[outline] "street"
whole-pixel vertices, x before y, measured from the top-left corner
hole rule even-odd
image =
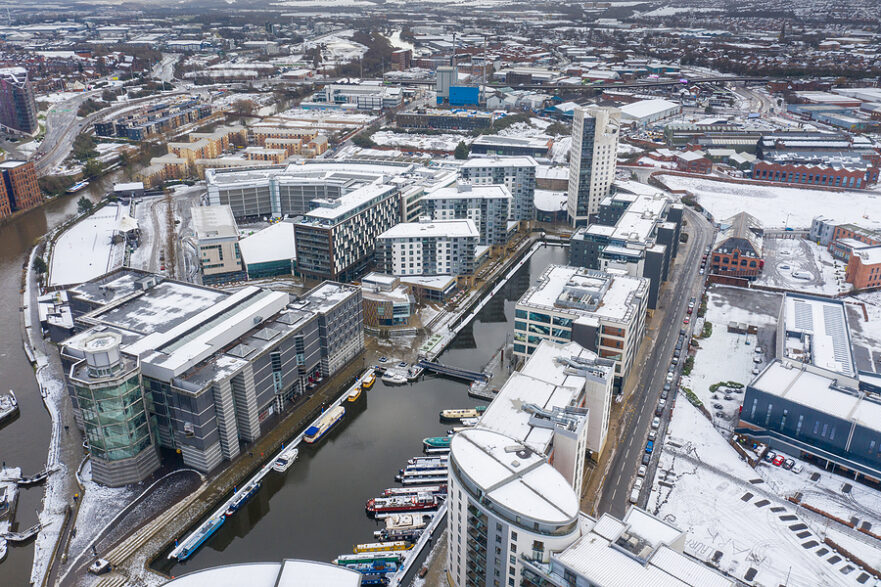
[[[681,272],[672,289],[668,288],[662,295],[662,302],[666,310],[648,359],[639,368],[637,386],[623,417],[627,419],[623,427],[625,432],[615,450],[597,507],[597,513],[608,512],[622,520],[629,505],[630,488],[643,455],[648,432],[682,323],[688,301],[691,296],[699,296],[704,276],[698,274],[701,258],[715,231],[706,219],[686,207],[686,215],[691,231],[688,254],[681,268]],[[655,447],[655,454],[659,451],[671,407],[665,410]],[[654,454],[642,493],[646,494],[651,486],[651,478],[656,461]],[[668,398],[668,404],[672,407],[677,394],[671,393]],[[681,366],[677,367],[677,379]],[[651,344],[646,339],[642,344]]]

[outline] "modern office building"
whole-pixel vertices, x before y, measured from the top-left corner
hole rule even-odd
[[[521,369],[511,375],[498,392],[481,419],[480,426],[514,438],[547,457],[555,469],[561,473],[577,494],[581,494],[586,457],[598,459],[604,448],[608,431],[614,380],[614,361],[602,358],[576,343],[555,343],[542,340]]]
[[[603,200],[596,215],[596,221],[576,230],[570,240],[569,265],[599,270],[620,269],[633,276],[647,277],[650,281],[648,304],[649,309],[656,309],[661,284],[667,280],[678,251],[683,211],[681,205],[673,202],[663,193],[646,186],[632,182],[620,182],[620,190]],[[627,193],[627,188],[638,193]]]
[[[716,570],[685,554],[687,535],[676,527],[637,507],[631,507],[621,521],[607,512],[597,520],[582,513],[579,520],[582,531],[581,537],[562,552],[552,554],[548,563],[524,557],[521,587],[613,587],[634,586],[733,587],[739,583]]]
[[[619,270],[612,270],[608,273],[589,269],[558,265],[550,265],[533,286],[522,295],[515,308],[514,339],[514,354],[525,359],[534,352],[541,341],[565,342],[574,341],[603,358],[615,361],[616,388],[629,372],[645,332],[649,279],[631,276]]]
[[[412,322],[415,315],[415,300],[410,291],[410,287],[405,284],[401,283],[400,279],[392,275],[373,272],[363,277],[361,282],[364,322],[366,328],[388,332],[398,329],[405,329],[412,326]]]
[[[424,196],[422,200],[424,213],[434,220],[471,219],[478,230],[480,238],[479,244],[483,246],[501,246],[507,243],[509,230],[508,225],[513,198],[508,188],[503,185],[475,185],[461,181],[452,186],[437,188]]]
[[[472,275],[487,257],[490,247],[479,245],[480,235],[473,221],[469,219],[459,220],[432,220],[425,217],[419,222],[398,224],[378,236],[376,244],[376,265],[384,272],[398,276]]]
[[[197,206],[192,208],[192,218],[195,237],[195,244],[198,251],[201,275],[203,284],[214,284],[247,279],[247,275],[243,267],[239,245],[239,234],[235,219],[229,206]]]
[[[271,277],[288,276],[294,273],[296,268],[296,255],[294,235],[294,226],[292,221],[284,220],[273,224],[240,240],[239,245],[243,267],[249,279],[257,279]]]
[[[326,282],[293,303],[288,294],[249,286],[232,293],[165,279],[152,273],[122,269],[68,290],[68,298],[77,334],[60,344],[62,362],[77,421],[91,444],[94,480],[112,487],[143,481],[159,467],[158,447],[180,452],[184,465],[206,473],[240,453],[240,442],[254,442],[266,429],[268,417],[287,408],[296,399],[312,392],[319,382],[335,373],[364,349],[361,291],[358,287]]]
[[[540,158],[546,158],[550,156],[553,143],[553,139],[494,135],[481,135],[471,143],[471,154],[503,156],[528,156]]]
[[[570,220],[573,226],[585,226],[597,212],[601,201],[610,194],[616,171],[618,135],[620,123],[620,111],[616,109],[593,107],[576,109],[574,114],[570,160],[568,199],[567,207]]]
[[[491,128],[494,120],[492,113],[472,110],[464,110],[460,109],[452,110],[429,109],[425,110],[401,112],[396,114],[395,119],[397,126],[403,128],[459,130],[470,130]]]
[[[2,182],[0,182],[0,219],[16,211],[29,209],[42,203],[42,193],[39,187],[36,171],[32,161],[12,160],[0,161],[0,175],[2,175]]]
[[[535,196],[537,162],[531,157],[473,157],[463,164],[460,171],[461,177],[474,185],[488,185],[492,184],[505,185],[513,197],[511,208],[510,220],[517,221],[531,221],[535,219],[534,195]]]
[[[373,263],[377,237],[400,222],[400,209],[399,188],[394,184],[379,182],[366,185],[335,199],[313,200],[314,208],[295,223],[296,254],[299,274],[306,279],[320,280],[329,279],[347,281],[357,278]]]
[[[493,585],[520,585],[524,559],[532,559],[548,564],[553,553],[561,552],[579,538],[579,499],[565,478],[547,462],[546,457],[508,436],[485,429],[468,429],[455,435],[452,440],[449,461],[448,500],[448,533],[447,578],[454,587]]]
[[[28,134],[34,133],[38,128],[38,111],[26,67],[7,67],[0,69],[0,125]]]

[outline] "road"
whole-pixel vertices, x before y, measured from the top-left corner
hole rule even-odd
[[[151,76],[158,81],[167,82],[173,81],[174,77],[174,65],[180,57],[180,55],[163,53],[161,61],[155,65],[151,73]]]
[[[74,139],[81,130],[87,124],[86,119],[77,120],[77,112],[82,103],[96,92],[88,92],[52,106],[47,113],[46,122],[46,131],[44,139],[34,154],[35,167],[38,175],[47,175],[68,156]]]
[[[597,506],[598,513],[608,512],[622,520],[629,505],[630,489],[641,461],[648,433],[682,324],[689,298],[698,295],[703,282],[703,276],[699,274],[700,259],[706,247],[711,241],[714,230],[706,219],[686,207],[686,218],[691,228],[688,253],[680,269],[680,273],[672,288],[667,287],[661,298],[666,308],[649,356],[639,371],[639,380],[630,403],[623,416],[628,419],[624,426],[625,433],[615,449],[608,475],[603,484],[602,494]],[[650,471],[642,493],[646,495],[650,484],[652,471]],[[657,444],[662,441],[666,422],[659,431]],[[668,398],[668,403],[672,403],[676,395],[671,393]],[[664,414],[665,421],[669,418],[670,408]],[[656,446],[654,453],[658,455],[660,446]],[[656,465],[656,459],[653,455],[652,466]]]

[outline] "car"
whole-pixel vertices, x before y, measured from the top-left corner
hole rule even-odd
[[[672,372],[675,371],[676,366],[672,361],[670,365],[668,365],[668,372]]]
[[[634,482],[633,488],[639,490],[641,490],[644,481],[641,477],[637,477]]]
[[[793,469],[795,462],[792,458],[785,458],[784,462],[783,463],[783,468],[789,470]]]
[[[681,351],[678,347],[674,352],[673,357],[674,355],[674,359],[678,359],[681,355]]]
[[[687,310],[687,314],[691,315],[693,311],[693,309],[694,308],[690,307]]]
[[[655,417],[652,421],[651,426],[654,429],[658,429],[660,425],[660,419],[659,417]]]
[[[696,297],[694,297],[692,296],[689,301],[689,305],[693,307],[696,303]]]
[[[674,377],[674,376],[673,372],[668,372],[665,379],[668,383],[673,381]]]
[[[792,471],[797,474],[802,472],[804,469],[803,465],[799,462],[795,462]]]
[[[678,356],[674,356],[671,362],[673,366],[677,365],[679,361],[679,360]]]
[[[639,477],[645,477],[647,472],[647,467],[644,465],[640,465],[638,469],[637,474]]]
[[[727,395],[724,395],[724,399],[729,401],[735,398],[729,394],[725,394]]]
[[[654,446],[654,442],[649,440],[646,444],[645,449],[645,453],[650,455],[653,451]]]
[[[655,441],[657,436],[657,431],[655,430],[650,430],[646,438],[650,441]]]
[[[690,320],[690,319],[687,315],[683,320],[683,324],[689,324]]]
[[[663,391],[669,392],[671,389],[671,384],[669,383],[665,383],[663,387]]]
[[[785,459],[782,455],[778,455],[772,460],[772,464],[776,466],[782,466],[785,460]]]
[[[759,365],[755,365],[752,370],[752,374],[754,375],[758,375],[761,371],[761,367]]]
[[[763,360],[763,358],[759,355],[754,355],[753,360],[754,363],[761,363]]]
[[[655,416],[661,417],[660,416],[662,415],[664,410],[664,406],[660,405],[658,407],[657,405],[655,412]]]
[[[380,363],[385,363],[389,360],[385,357],[380,357],[379,360]]]
[[[643,454],[642,461],[641,459],[642,464],[647,466],[651,461],[651,455],[649,454]]]
[[[636,504],[638,502],[639,498],[640,490],[636,488],[634,488],[633,490],[632,488],[629,498],[630,503]]]
[[[688,331],[684,328],[681,328],[680,331],[680,336],[686,336],[687,332]]]
[[[758,346],[756,346],[754,350],[755,353],[760,354],[763,352],[762,347]]]
[[[777,454],[773,451],[769,450],[764,456],[764,461],[769,463],[773,461],[777,456]]]
[[[703,268],[701,268],[699,272],[700,275],[703,275],[705,273],[705,269]]]
[[[100,575],[106,573],[110,571],[112,567],[111,563],[105,559],[99,558],[90,565],[88,569],[89,573],[96,575]]]
[[[665,389],[661,391],[660,397],[663,399],[667,399],[669,391]]]

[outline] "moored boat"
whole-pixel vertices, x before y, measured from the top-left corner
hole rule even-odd
[[[432,518],[431,514],[417,514],[393,514],[385,518],[385,530],[392,531],[425,529]]]
[[[404,376],[397,373],[390,372],[386,372],[382,377],[382,381],[389,384],[401,385],[407,383],[408,379]]]
[[[423,531],[422,529],[411,529],[395,530],[383,529],[381,530],[376,530],[373,534],[375,539],[383,542],[390,541],[398,541],[417,542]],[[388,520],[391,516],[385,519]]]
[[[0,424],[1,424],[8,419],[12,418],[19,410],[17,399],[13,391],[11,389],[8,394],[4,394],[0,395]]]
[[[318,421],[307,429],[304,434],[303,440],[307,443],[311,444],[315,443],[323,437],[335,424],[341,420],[345,413],[345,408],[341,406],[336,406],[328,411],[320,417]]]
[[[80,181],[70,186],[66,191],[66,193],[71,194],[78,192],[85,188],[89,185],[89,181]]]
[[[423,439],[423,451],[429,454],[444,453],[448,453],[450,449],[451,436],[443,436],[441,437],[428,437]]]
[[[474,408],[460,409],[452,409],[442,410],[440,413],[441,420],[448,421],[460,421],[471,418],[479,418],[486,409],[486,406],[478,406]]]
[[[234,515],[243,505],[254,496],[261,486],[261,481],[257,481],[248,485],[247,485],[236,493],[232,501],[228,507],[224,515],[227,517]]]
[[[367,501],[365,507],[368,514],[383,514],[418,511],[431,510],[436,509],[439,505],[439,501],[436,495],[428,493],[421,493],[421,494],[406,496],[396,496],[385,498],[375,498]]]
[[[438,478],[445,479],[448,473],[447,467],[437,467],[439,468],[421,469],[404,469],[396,475],[396,481],[401,482],[408,479],[414,480],[412,479]]]
[[[403,477],[398,481],[406,486],[415,485],[438,484],[447,482],[448,478],[446,474],[442,476],[429,476]]]
[[[364,390],[369,390],[374,385],[376,378],[375,373],[373,369],[369,369],[365,375],[361,379],[361,388]]]
[[[219,529],[225,520],[224,516],[219,516],[209,520],[207,523],[202,526],[183,543],[175,557],[180,561],[185,560]]]
[[[394,573],[398,568],[396,563],[392,562],[375,561],[373,562],[353,563],[345,566],[350,569],[360,572],[363,574],[383,574]],[[362,585],[364,584],[362,580]]]
[[[367,552],[392,551],[405,551],[413,548],[413,544],[406,541],[393,541],[387,542],[364,543],[355,545],[353,551],[355,554]]]
[[[388,488],[382,491],[380,495],[383,497],[389,497],[397,495],[410,495],[420,493],[432,493],[438,495],[446,495],[447,491],[447,484],[437,484],[433,485],[421,486],[416,488],[412,487],[402,487]]]
[[[289,447],[284,449],[277,457],[274,462],[272,468],[277,472],[284,472],[297,460],[299,452],[295,445],[290,445]]]
[[[406,555],[406,551],[384,551],[380,552],[374,552],[340,555],[333,562],[338,565],[346,566],[363,563],[383,562],[388,563],[400,563]]]
[[[361,386],[356,386],[348,395],[346,400],[350,403],[355,403],[361,396],[362,390]]]

